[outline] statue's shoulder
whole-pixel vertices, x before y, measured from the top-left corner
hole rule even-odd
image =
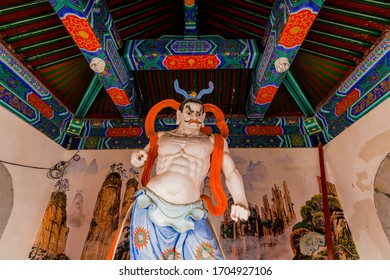
[[[214,146],[216,136],[217,137],[221,137],[223,140],[223,144],[224,142],[223,146],[225,150],[228,148],[227,139],[226,139],[220,134],[213,134],[215,133],[211,134],[209,137],[210,141]]]
[[[214,144],[215,140],[215,134],[213,133],[208,136],[208,137],[211,143]]]
[[[168,131],[159,131],[157,132],[158,138],[160,138],[165,135],[168,134]]]

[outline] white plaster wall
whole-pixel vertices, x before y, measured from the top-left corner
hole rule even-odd
[[[378,218],[374,202],[374,181],[376,173],[380,164],[384,158],[390,151],[390,124],[389,120],[390,104],[390,99],[388,99],[339,135],[324,147],[327,169],[328,181],[335,183],[339,196],[359,254],[361,259],[390,259],[390,244],[383,230]]]
[[[0,259],[27,259],[33,243],[53,187],[55,182],[47,177],[47,170],[34,169],[5,164],[12,178],[14,194],[14,200],[12,212],[0,241]],[[2,107],[0,107],[0,160],[21,164],[49,168],[60,161],[66,159],[66,150],[55,143],[40,132],[17,117]]]

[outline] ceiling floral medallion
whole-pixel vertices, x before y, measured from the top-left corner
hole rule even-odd
[[[302,135],[290,135],[290,139],[292,147],[306,147],[306,144],[304,139]]]
[[[85,140],[85,148],[88,149],[96,149],[98,146],[99,142],[99,138],[94,136],[90,137],[87,137]]]
[[[301,44],[309,31],[311,26],[315,19],[317,14],[312,12],[312,11],[307,9],[303,9],[297,13],[290,15],[287,21],[286,26],[284,30],[281,35],[278,43],[283,46],[287,48],[292,48]]]
[[[125,106],[130,105],[131,103],[128,98],[124,90],[116,88],[110,88],[110,89],[106,91],[108,92],[111,98],[116,105]]]
[[[122,128],[108,128],[106,133],[107,137],[128,137],[141,136],[142,132],[142,129],[139,127],[124,127]]]
[[[216,55],[193,55],[189,56],[185,55],[181,56],[167,56],[163,63],[165,67],[170,70],[175,70],[196,69],[216,69],[220,63],[220,61]]]
[[[354,89],[336,105],[335,110],[336,115],[339,116],[343,113],[353,104],[360,98],[360,92],[357,88]]]
[[[271,103],[278,89],[279,88],[272,85],[268,85],[268,86],[261,88],[258,92],[255,102],[259,104],[264,104]]]
[[[184,0],[184,4],[187,6],[193,6],[195,4],[195,0]]]
[[[283,129],[279,126],[247,126],[245,130],[247,134],[248,135],[252,136],[263,135],[283,135]]]
[[[88,21],[85,19],[80,18],[74,15],[66,15],[62,21],[65,26],[72,37],[78,46],[80,48],[89,51],[94,52],[97,50],[102,48],[93,31]]]
[[[54,116],[54,112],[52,108],[47,104],[38,96],[35,93],[31,92],[27,97],[27,101],[34,107],[43,114],[46,118],[50,119]]]

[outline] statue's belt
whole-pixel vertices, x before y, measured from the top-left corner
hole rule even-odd
[[[174,204],[167,201],[160,197],[152,191],[146,188],[139,191],[136,195],[137,203],[139,207],[144,209],[148,208],[149,212],[149,216],[153,223],[159,226],[170,226],[179,232],[184,232],[194,229],[194,221],[207,217],[207,212],[203,205],[203,201],[199,200],[193,203],[187,204]]]

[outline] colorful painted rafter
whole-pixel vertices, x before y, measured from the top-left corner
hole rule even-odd
[[[188,37],[192,37],[196,38],[198,35],[197,20],[197,16],[196,18],[198,7],[196,1],[197,0],[184,0],[184,9],[185,13],[184,18],[185,25],[184,36]]]
[[[249,120],[244,117],[239,118],[226,116],[226,120],[229,130],[228,144],[232,147],[248,148],[263,147],[314,147],[317,140],[307,133],[304,126],[304,120],[300,118],[293,118],[289,119],[283,118],[257,119]],[[82,135],[78,137],[73,138],[72,148],[77,149],[122,149],[128,147],[139,147],[147,144],[149,140],[144,131],[144,119],[136,120],[112,120],[108,121],[90,120],[86,122]],[[160,131],[169,130],[176,128],[176,118],[157,118],[155,123],[156,129]],[[210,117],[205,120],[206,126],[210,127],[213,132],[218,132],[215,118]]]
[[[44,133],[53,140],[58,143],[62,142],[65,134],[64,129],[72,116],[70,112],[57,101],[57,100],[43,84],[22,64],[19,61],[6,47],[0,44],[0,104],[12,112],[37,129]]]
[[[95,58],[99,58],[105,62],[105,70],[101,73],[97,73],[100,81],[124,118],[138,118],[140,113],[140,108],[137,95],[129,78],[130,74],[123,63],[118,51],[122,44],[110,14],[104,0],[96,1],[86,1],[82,6],[79,1],[77,5],[73,1],[67,0],[61,1],[49,0],[51,4],[66,28],[81,51],[89,63]]]
[[[291,65],[300,47],[311,27],[319,11],[323,4],[323,0],[317,0],[295,1],[289,0],[283,1],[279,0],[274,3],[263,40],[264,52],[256,67],[254,77],[254,81],[247,103],[247,115],[251,118],[263,118],[265,115],[280,85],[283,81],[286,72],[280,73],[276,71],[274,64],[277,59],[283,57],[287,58]]]
[[[174,70],[197,69],[249,69],[254,67],[258,56],[258,52],[256,44],[254,40],[226,40],[218,36],[203,36],[195,40],[181,37],[177,38],[163,38],[156,40],[147,40],[127,41],[124,55],[124,59],[130,70],[134,71],[141,70]]]
[[[54,97],[4,46],[0,45],[0,105],[9,110],[64,147],[70,149],[118,149],[135,148],[145,146],[148,141],[143,129],[144,119],[128,119],[105,121],[82,119],[78,122],[71,113],[58,102]],[[315,120],[320,122],[325,144],[390,96],[390,33],[386,33],[383,39],[315,115]],[[285,118],[241,118],[226,116],[230,132],[228,141],[231,147],[249,148],[264,147],[316,147],[316,135],[312,135],[310,129],[317,129],[309,122],[312,118],[289,119]],[[103,19],[111,19],[106,10],[92,8],[100,5],[102,1],[89,1],[83,9],[84,13],[74,12],[81,7],[72,6],[73,1],[69,1],[67,9],[62,3],[63,12],[68,9],[73,11],[68,19],[81,18],[87,19],[90,27],[94,30],[92,36],[96,39],[87,42],[80,38],[80,46],[86,45],[85,50],[81,48],[88,60],[96,55],[104,58],[111,68],[107,70],[114,78],[108,81],[99,76],[101,82],[108,90],[110,84],[121,85],[113,90],[111,95],[118,105],[126,103],[127,92],[124,96],[118,92],[127,80],[125,69],[113,67],[118,48],[121,43],[112,24]],[[298,42],[292,38],[286,39],[293,33],[299,33],[299,29],[292,27],[287,28],[287,24],[294,13],[290,13],[287,23],[274,22],[274,35],[267,38],[283,43],[286,50]],[[176,43],[169,53],[174,57],[184,56],[187,45],[176,38],[169,41]],[[160,118],[156,124],[159,130],[172,129],[175,125],[175,118]],[[268,58],[272,62],[278,57],[279,53],[273,48],[266,48],[258,67]],[[313,10],[312,6],[323,3],[314,4],[315,1],[299,1],[294,8],[301,8],[301,3],[311,6],[304,11]],[[256,76],[261,77],[268,77],[270,72],[265,68],[263,73],[257,68]],[[208,118],[206,124],[216,131],[214,118]],[[284,77],[280,74],[275,83],[270,85],[277,88]],[[82,38],[90,33],[74,32]],[[74,128],[76,133],[69,133],[68,127]],[[255,62],[256,58],[253,58],[251,63],[247,63],[245,67]],[[297,47],[291,47],[293,56]],[[272,89],[266,92],[272,97]],[[266,99],[270,99],[266,95],[258,97]],[[204,39],[200,38],[200,46]],[[199,41],[191,39],[191,43]],[[244,65],[236,61],[237,65]]]
[[[362,117],[390,96],[390,32],[386,33],[384,38],[366,58],[363,62],[358,65],[354,71],[326,103],[321,108],[316,115],[321,121],[324,128],[323,136],[328,142],[344,130]]]
[[[317,143],[317,134],[321,132],[325,144],[343,130],[383,101],[390,95],[390,50],[389,33],[384,39],[358,67],[313,118],[298,118],[294,119],[282,118],[265,118],[261,119],[251,118],[225,117],[230,131],[228,142],[231,147],[249,148],[262,147],[315,147]],[[88,121],[83,135],[74,142],[74,148],[83,149],[102,149],[141,146],[149,142],[143,131],[144,124],[142,119],[138,120],[100,122],[94,121]],[[156,121],[157,130],[167,130],[175,127],[175,118],[161,118]],[[213,118],[208,118],[205,123],[216,130]],[[311,120],[315,120],[314,126]]]

